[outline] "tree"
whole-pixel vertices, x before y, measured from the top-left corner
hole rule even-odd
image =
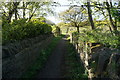
[[[110,2],[110,5],[107,0],[106,0],[106,4],[107,8],[106,8],[108,12],[109,18],[111,25],[112,26],[114,31],[117,31],[117,26],[115,26],[115,25],[112,18],[111,11],[110,7],[114,7],[112,6],[112,2]]]
[[[110,31],[112,31],[111,26],[113,29],[113,31],[117,31],[117,22],[119,22],[120,20],[119,15],[120,13],[118,8],[119,4],[114,2],[114,6],[113,3],[111,0],[110,1],[109,3],[108,0],[105,0],[107,1],[102,3],[98,2],[94,2],[94,6],[96,9],[97,7],[99,11],[103,13],[102,14],[107,22],[108,17],[109,19],[109,20],[111,27],[109,25]]]
[[[2,4],[2,8],[4,20],[5,18],[8,22],[9,24],[11,21],[11,17],[12,19],[13,14],[15,14],[15,18],[17,21],[17,8],[20,2],[3,2]]]
[[[62,12],[59,14],[61,19],[66,23],[71,23],[71,25],[77,28],[77,31],[79,34],[80,30],[79,32],[79,27],[82,27],[80,26],[81,22],[86,20],[86,15],[84,14],[85,10],[86,9],[84,9],[81,7],[82,8],[71,6],[69,9],[63,12]]]
[[[4,20],[6,20],[10,23],[13,16],[14,14],[15,16],[15,20],[19,19],[17,18],[19,17],[24,19],[28,17],[28,21],[30,21],[32,17],[38,17],[43,16],[48,14],[46,13],[53,13],[53,11],[51,7],[50,8],[51,4],[57,4],[52,2],[53,1],[44,1],[42,0],[38,2],[25,2],[21,0],[20,2],[2,2],[2,9],[1,9],[3,13]],[[21,11],[22,9],[22,16],[19,11]],[[29,16],[26,15],[26,13],[27,15],[29,11]]]
[[[94,29],[95,29],[95,28],[92,16],[92,11],[90,7],[90,5],[91,7],[90,2],[87,2],[88,15],[89,21],[91,25],[91,28]]]
[[[90,1],[91,2],[95,0],[82,0],[84,1],[76,0],[70,0],[68,1],[73,1],[71,2],[76,1],[76,3],[81,4],[81,3],[85,4],[80,6],[85,7],[83,6],[87,7],[88,17],[88,19],[92,29],[96,29],[95,28],[93,20],[91,7],[93,5],[90,5]]]

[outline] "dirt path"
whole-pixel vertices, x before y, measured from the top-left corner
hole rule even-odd
[[[61,39],[52,53],[47,62],[45,66],[38,74],[36,78],[62,78],[62,77],[61,74],[62,76],[61,70],[61,66],[63,65],[61,65],[63,62],[63,55],[65,54],[66,50],[66,42],[64,37],[63,39]]]

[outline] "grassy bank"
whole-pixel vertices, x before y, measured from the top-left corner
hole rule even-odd
[[[46,48],[41,51],[40,50],[40,55],[37,59],[35,63],[31,66],[23,76],[23,78],[33,78],[42,67],[44,67],[45,64],[49,56],[52,52],[61,38],[62,37],[54,37],[51,42],[47,47],[48,48]]]
[[[87,79],[87,75],[85,74],[85,70],[83,66],[80,62],[80,60],[79,62],[76,55],[77,53],[75,49],[72,44],[68,43],[66,44],[68,44],[67,53],[65,56],[65,61],[66,73],[64,75],[65,78],[69,78],[70,80],[83,79]]]

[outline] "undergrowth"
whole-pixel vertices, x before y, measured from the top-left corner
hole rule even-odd
[[[67,67],[67,74],[66,72],[65,77],[69,78],[71,80],[83,79],[87,79],[87,76],[89,75],[85,74],[85,69],[82,64],[79,60],[78,58],[77,60],[77,55],[76,57],[77,52],[73,46],[72,44],[68,43],[68,49],[66,57],[66,58],[65,62],[66,61],[65,63]]]

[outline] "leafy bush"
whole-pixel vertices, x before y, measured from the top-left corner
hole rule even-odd
[[[43,22],[41,22],[38,20],[28,22],[27,23],[25,19],[21,19],[19,20],[15,20],[11,23],[6,23],[6,25],[4,21],[2,27],[3,27],[2,31],[3,33],[2,37],[3,41],[3,44],[8,42],[22,40],[28,38],[37,37],[35,36],[46,34],[50,34],[52,30],[51,26]]]
[[[78,39],[79,37],[79,41],[85,42],[84,41],[86,42],[95,43],[100,43],[106,46],[107,47],[119,48],[120,46],[120,39],[119,35],[113,35],[112,33],[104,32],[103,34],[102,30],[99,29],[88,31],[82,31],[84,32],[80,33],[79,34],[75,32],[76,33],[72,33],[77,36]]]

